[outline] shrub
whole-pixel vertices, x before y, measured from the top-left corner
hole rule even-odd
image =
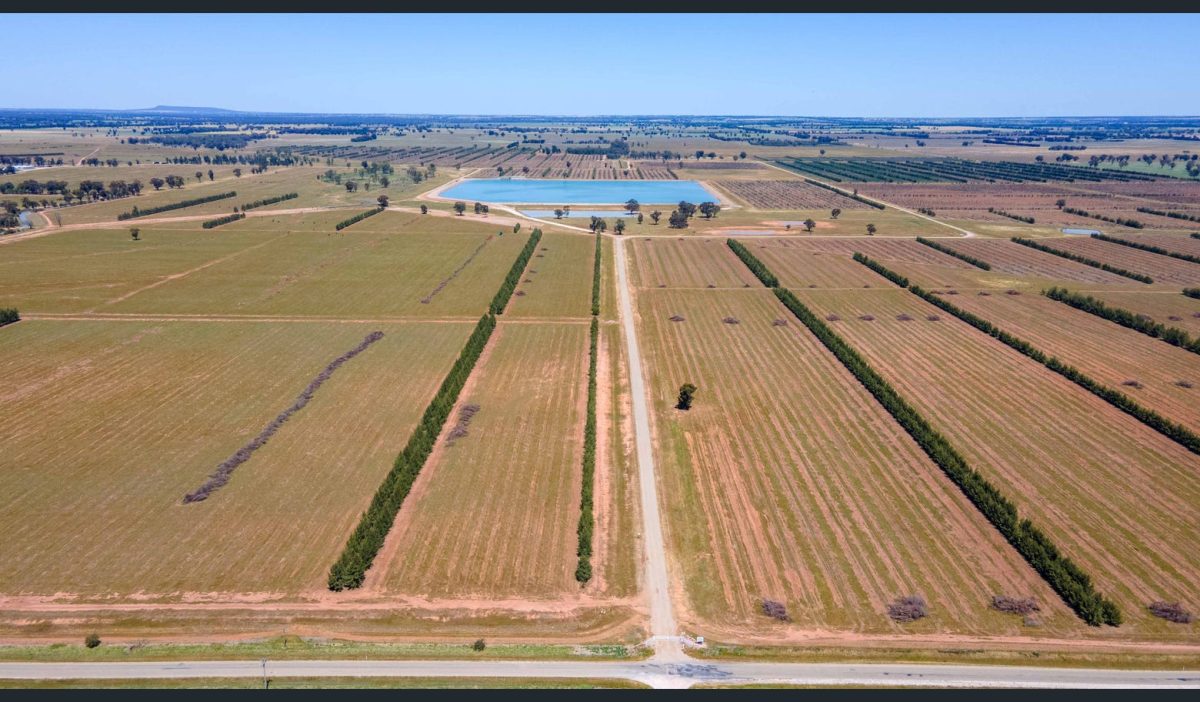
[[[730,325],[735,325],[740,324],[740,320],[735,317],[731,316],[727,316],[722,319],[723,323]]]
[[[20,316],[17,308],[0,308],[0,327],[20,321]]]
[[[226,216],[211,220],[208,220],[202,223],[202,228],[207,229],[213,228],[245,218],[245,213],[235,213]]]
[[[135,205],[131,211],[119,214],[117,220],[125,220],[198,205],[223,199],[231,198],[236,196],[236,192],[231,191],[226,193],[222,193],[204,197],[186,200],[175,203],[149,208],[142,210]]]
[[[690,410],[693,403],[694,395],[698,388],[692,383],[685,383],[680,388],[676,404],[676,408],[682,410]]]
[[[936,250],[964,261],[984,270],[991,270],[990,264],[967,254],[962,253],[923,237],[917,237],[916,241]]]
[[[1195,299],[1200,299],[1200,288],[1186,288],[1182,290],[1182,294],[1188,297]]]
[[[475,641],[472,645],[472,649],[477,652],[483,652],[486,648],[486,644],[484,639],[480,638]]]
[[[381,207],[377,207],[377,208],[363,212],[340,222],[335,227],[335,231],[340,231],[358,222],[384,211],[385,208]]]
[[[85,637],[84,642],[85,646],[90,649],[94,649],[101,645],[102,642],[97,633],[90,633]]]
[[[786,606],[780,602],[768,599],[761,599],[761,606],[762,612],[767,616],[779,621],[790,622],[791,618],[787,611]]]
[[[1024,598],[1017,598],[1001,595],[997,595],[992,598],[992,607],[998,611],[1011,614],[1028,615],[1041,610],[1035,599],[1030,597]]]
[[[1148,607],[1149,611],[1155,616],[1174,623],[1186,624],[1192,621],[1192,614],[1187,610],[1178,602],[1170,603],[1163,601],[1156,601],[1149,604]]]
[[[1076,254],[1047,246],[1031,240],[1020,237],[1013,237],[1010,241],[1086,265],[1129,278],[1148,284],[1153,283],[1153,279],[1147,275],[1136,273]]]
[[[685,321],[685,317],[681,315],[675,314],[668,319],[673,322],[680,322]]]
[[[928,616],[928,608],[924,599],[916,594],[895,599],[887,608],[888,616],[896,622],[905,623],[915,621]]]

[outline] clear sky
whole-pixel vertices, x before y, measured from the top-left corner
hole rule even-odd
[[[269,111],[493,114],[743,114],[838,116],[1200,115],[1200,58],[1194,40],[1200,30],[1200,15],[562,15],[10,15],[5,45],[10,68],[21,66],[0,98],[1,107],[139,108],[163,104]]]

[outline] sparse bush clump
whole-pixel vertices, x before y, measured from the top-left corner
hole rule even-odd
[[[888,605],[887,609],[888,615],[893,621],[904,623],[915,621],[928,616],[928,608],[924,598],[916,595],[911,595],[898,598]]]
[[[85,638],[84,642],[86,647],[90,649],[96,648],[102,644],[101,640],[97,633],[89,633]]]
[[[472,645],[472,649],[477,652],[483,652],[486,648],[486,642],[481,638],[475,641]]]
[[[740,324],[740,320],[735,317],[731,316],[725,316],[722,321],[726,324],[733,325]]]
[[[1149,611],[1155,616],[1174,623],[1186,624],[1192,621],[1192,614],[1187,610],[1178,602],[1170,603],[1163,601],[1154,601],[1148,607]]]
[[[455,425],[447,435],[450,444],[453,444],[454,440],[468,436],[468,427],[474,415],[481,409],[479,405],[475,404],[468,404],[460,407],[458,419]]]
[[[1011,614],[1029,615],[1036,612],[1040,611],[1040,607],[1032,597],[1022,598],[1017,598],[1001,595],[995,595],[992,600],[992,607],[998,611]]]
[[[779,327],[787,326],[787,320],[778,318],[772,321],[772,326]]]
[[[762,612],[767,616],[779,621],[790,622],[791,618],[787,611],[786,606],[780,602],[768,599],[762,599],[761,604]]]
[[[670,316],[669,320],[673,322],[681,322],[685,321],[685,317],[678,314]]]
[[[676,404],[676,408],[682,410],[690,410],[693,403],[694,395],[698,388],[693,383],[685,383],[680,388]]]

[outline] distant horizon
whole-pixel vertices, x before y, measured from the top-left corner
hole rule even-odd
[[[1200,93],[1186,88],[1195,82],[1195,62],[1188,55],[1146,51],[1143,39],[1187,37],[1200,33],[1200,14],[558,14],[279,14],[24,14],[7,47],[12,56],[38,57],[29,67],[52,80],[31,81],[2,98],[50,109],[135,110],[140,105],[224,105],[234,111],[324,114],[370,114],[606,116],[653,115],[890,115],[892,119],[1044,118],[1051,115],[1183,116],[1200,114]]]

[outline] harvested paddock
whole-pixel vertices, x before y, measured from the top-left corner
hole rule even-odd
[[[431,317],[460,316],[476,317],[488,304],[528,234],[497,236],[492,228],[445,218],[416,220],[419,215],[399,215],[393,225],[384,229],[351,229],[352,234],[335,235],[299,233],[285,235],[179,278],[101,307],[103,312],[203,314],[216,312],[277,315],[314,314],[351,317],[415,315]],[[384,219],[394,214],[389,212],[372,219]]]
[[[748,247],[753,255],[757,257],[774,273],[779,277],[780,285],[790,288],[809,288],[838,289],[876,287],[892,287],[889,283],[865,267],[853,261],[846,255],[813,251],[801,242],[784,240],[756,246],[750,241]]]
[[[679,239],[655,238],[651,239],[632,239],[628,248],[631,255],[631,284],[645,288],[669,287],[674,288],[741,288],[758,286],[758,282],[739,260],[730,253],[721,239]]]
[[[1065,237],[1052,239],[1039,240],[1040,243],[1144,275],[1148,275],[1157,283],[1173,285],[1192,286],[1200,284],[1200,265],[1149,252],[1090,238],[1080,237]]]
[[[844,320],[833,324],[834,329],[863,355],[970,463],[1005,494],[1095,580],[1097,588],[1120,605],[1129,622],[1121,628],[1135,636],[1167,634],[1171,631],[1145,615],[1145,603],[1157,599],[1196,600],[1200,595],[1200,565],[1188,555],[1196,550],[1200,532],[1200,459],[1143,424],[995,340],[952,318],[935,323],[894,321],[897,315],[906,313],[919,319],[938,310],[910,293],[899,289],[891,292],[834,293],[802,290],[794,292],[819,314],[837,314]],[[874,314],[877,320],[868,324],[855,319],[862,314]]]
[[[0,370],[9,381],[0,395],[0,526],[8,536],[0,546],[0,593],[92,598],[137,594],[152,599],[250,592],[292,594],[323,589],[327,571],[470,331],[471,324],[361,324],[221,322],[63,321],[27,320],[0,334]],[[261,430],[330,359],[359,343],[374,328],[386,336],[342,369],[212,498],[197,504],[180,505],[180,497],[200,484],[220,463]]]
[[[1184,235],[1155,234],[1138,233],[1134,234],[1120,235],[1120,238],[1133,242],[1156,246],[1174,252],[1195,256],[1200,256],[1200,240]],[[1194,225],[1194,229],[1200,230],[1200,225]]]
[[[973,256],[989,263],[995,272],[1026,277],[1033,277],[1058,281],[1073,281],[1092,284],[1130,286],[1139,284],[1121,276],[1057,256],[1023,246],[1007,240],[975,238],[938,240],[941,244],[960,252]]]
[[[1155,322],[1184,330],[1194,337],[1200,336],[1200,301],[1186,297],[1174,291],[1135,292],[1111,291],[1106,290],[1096,291],[1089,290],[1087,293],[1103,301],[1108,305],[1123,308],[1148,317]]]
[[[579,516],[580,468],[587,375],[588,326],[584,324],[500,324],[479,366],[463,391],[460,402],[479,405],[468,434],[447,447],[443,436],[405,504],[366,583],[390,593],[428,597],[557,598],[579,590],[573,576],[576,565],[576,525]],[[597,557],[593,565],[599,571],[604,565]]]
[[[872,632],[900,630],[887,616],[887,605],[900,593],[923,592],[932,605],[929,619],[904,630],[1018,634],[1021,625],[990,610],[991,596],[998,591],[1034,592],[1054,609],[1048,628],[1062,633],[1083,626],[907,435],[802,325],[774,326],[774,320],[789,314],[766,289],[743,293],[644,290],[638,296],[659,435],[663,491],[669,522],[668,534],[684,581],[693,626],[762,634],[780,625],[760,613],[763,598],[783,603],[797,627]],[[695,405],[686,414],[672,408],[681,378],[700,386]],[[666,319],[671,311],[683,311],[688,324],[673,324]],[[728,327],[720,319],[730,313],[742,322]]]
[[[506,317],[547,317],[551,316],[584,317],[590,313],[595,241],[590,237],[550,232],[543,234],[535,255],[541,254],[543,258],[532,258],[529,267],[537,271],[533,273],[528,270],[516,287],[526,295],[511,300],[505,312]]]
[[[869,209],[865,204],[799,180],[718,180],[715,184],[745,202],[752,208],[771,210],[806,210],[839,208],[844,210],[859,209]]]
[[[1200,385],[1200,361],[1195,354],[1040,295],[1028,294],[1019,296],[997,295],[982,297],[975,295],[961,295],[951,299],[954,305],[975,314],[1082,371],[1108,387],[1119,389],[1124,382],[1134,380],[1141,384],[1136,390],[1124,390],[1140,404],[1195,431],[1200,431],[1200,402],[1195,391],[1175,385],[1179,379]]]
[[[974,266],[921,244],[913,240],[891,239],[868,239],[860,237],[852,240],[827,238],[798,240],[793,243],[798,247],[821,251],[844,254],[848,257],[855,252],[860,252],[883,263],[894,262],[925,264],[960,269],[970,272],[980,272]],[[958,243],[959,239],[939,239],[938,242],[948,244]]]

